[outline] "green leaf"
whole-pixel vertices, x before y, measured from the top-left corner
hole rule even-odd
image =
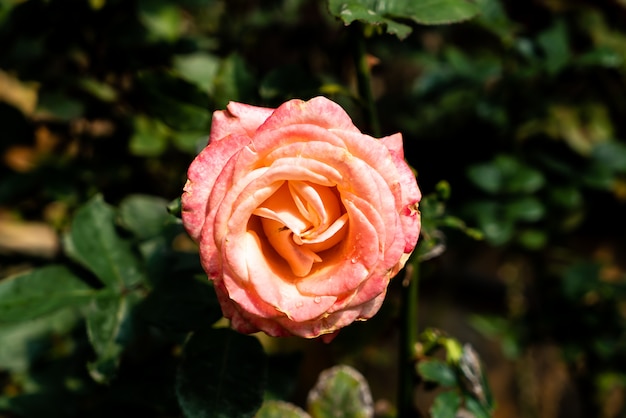
[[[185,131],[191,131],[195,132],[204,130],[208,130],[211,115],[208,109],[206,108],[165,97],[160,97],[154,103],[153,111],[160,117],[162,121],[174,130]]]
[[[225,108],[229,101],[237,101],[244,102],[255,94],[257,88],[254,78],[240,55],[233,54],[223,60],[221,64],[217,75],[215,79],[214,93],[215,107],[219,109]]]
[[[488,409],[476,399],[474,397],[467,396],[465,399],[465,406],[470,413],[471,413],[474,418],[491,418],[492,415]]]
[[[432,406],[430,411],[432,418],[455,418],[458,409],[461,403],[461,398],[456,392],[452,391],[448,391],[439,394],[435,399]]]
[[[90,287],[63,266],[48,266],[5,279],[0,282],[0,323],[24,321],[38,317],[66,307],[83,304],[94,298],[98,291]]]
[[[591,262],[579,262],[568,267],[564,273],[562,283],[562,292],[566,298],[576,302],[583,298],[586,293],[598,287],[598,278],[600,274],[600,267],[598,264]]]
[[[186,418],[225,418],[252,417],[262,404],[267,371],[265,354],[259,341],[255,337],[239,334],[231,329],[207,329],[195,332],[185,345],[176,378],[176,395]]]
[[[431,25],[436,24],[447,24],[467,20],[478,14],[479,8],[475,3],[467,0],[425,0],[419,1],[407,0],[328,0],[329,11],[337,17],[342,19],[346,25],[356,20],[375,25],[385,25],[388,33],[395,34],[401,39],[405,38],[411,31],[410,27],[397,21],[404,19],[411,20],[419,24]]]
[[[341,365],[326,370],[321,373],[315,386],[309,393],[307,403],[309,412],[313,418],[323,418],[339,416],[343,418],[368,418],[373,416],[373,402],[369,386],[363,376],[351,366]]]
[[[171,139],[175,147],[179,150],[194,156],[198,154],[201,149],[205,147],[208,141],[208,130],[203,131],[180,132],[172,131],[171,134]]]
[[[68,308],[60,310],[52,311],[46,315],[28,321],[0,324],[0,365],[0,369],[16,372],[26,372],[30,366],[49,346],[51,338],[68,333],[78,322],[80,317],[76,309]]]
[[[311,75],[298,66],[293,65],[289,65],[274,69],[264,77],[259,86],[259,92],[262,98],[266,100],[278,100],[287,97],[303,97],[315,95],[319,91],[320,87],[319,82]]]
[[[550,199],[552,203],[560,207],[571,210],[576,209],[582,206],[583,202],[583,195],[580,190],[576,187],[571,186],[567,187],[559,187],[555,186],[549,190],[550,194]]]
[[[174,68],[182,78],[198,86],[203,91],[209,94],[213,94],[213,83],[219,67],[219,60],[214,56],[204,53],[199,52],[194,54],[174,56],[173,64]]]
[[[493,200],[481,200],[470,203],[467,208],[469,213],[474,216],[478,224],[480,230],[483,231],[485,239],[495,245],[500,245],[505,243],[510,240],[514,232],[514,222],[510,219],[503,219],[500,210],[501,204]]]
[[[195,85],[178,76],[175,71],[161,71],[153,70],[140,72],[137,77],[138,88],[144,96],[146,107],[146,113],[157,118],[167,126],[168,134],[172,135],[171,130],[178,132],[198,132],[203,131],[207,132],[210,124],[209,97]]]
[[[37,107],[37,113],[49,114],[53,117],[63,121],[68,121],[77,118],[83,114],[84,110],[83,104],[79,101],[73,99],[62,93],[50,92],[43,92],[39,95]]]
[[[545,213],[545,208],[542,202],[537,198],[530,196],[526,196],[514,200],[508,203],[505,208],[506,217],[511,220],[518,220],[532,222],[542,219]]]
[[[70,231],[64,238],[65,250],[68,256],[92,271],[106,286],[115,288],[119,290],[137,285],[145,280],[137,258],[129,241],[119,236],[115,228],[115,212],[113,208],[104,202],[101,196],[97,195],[76,212]]]
[[[138,238],[142,240],[149,239],[161,234],[168,223],[172,222],[174,217],[168,213],[167,207],[169,202],[161,197],[137,194],[128,196],[119,204],[119,215],[121,225],[132,232]]]
[[[271,400],[265,402],[255,416],[255,418],[310,418],[310,415],[300,408],[288,402]]]
[[[114,376],[117,370],[120,355],[130,339],[131,315],[131,308],[137,301],[137,297],[131,293],[123,295],[112,295],[107,298],[102,298],[93,301],[86,313],[86,320],[88,336],[97,356],[96,360],[88,364],[89,373],[94,380],[100,383],[109,382]]]
[[[495,316],[481,316],[475,315],[470,318],[471,325],[479,332],[491,338],[500,340],[502,351],[507,358],[513,359],[519,356],[521,349],[519,346],[518,332],[509,320]]]
[[[417,364],[418,373],[427,381],[435,382],[445,387],[451,387],[457,385],[457,379],[454,370],[447,364],[439,360],[428,360],[426,361],[422,361]]]
[[[118,94],[116,90],[109,84],[101,82],[93,78],[81,78],[78,82],[79,86],[84,90],[93,96],[104,102],[111,103],[118,99]]]
[[[148,157],[161,155],[165,150],[167,146],[169,130],[167,126],[158,120],[142,115],[138,115],[133,119],[134,132],[130,139],[129,146],[130,151],[133,155]]]
[[[592,151],[592,158],[597,161],[603,166],[615,171],[626,172],[626,145],[620,142],[612,141],[606,141],[595,145]]]
[[[567,28],[563,20],[557,20],[557,22],[551,27],[538,36],[538,42],[545,54],[545,58],[546,68],[549,74],[553,75],[558,73],[561,70],[566,67],[571,56],[567,31]]]
[[[140,314],[148,321],[162,328],[179,332],[186,332],[202,328],[212,324],[222,317],[221,309],[214,291],[207,278],[200,280],[189,276],[175,277],[169,276],[159,282],[140,307]]]
[[[502,189],[504,181],[501,171],[494,164],[488,163],[480,164],[473,165],[468,168],[467,174],[469,178],[476,186],[489,193],[497,193]]]
[[[545,183],[545,178],[541,172],[532,168],[520,164],[510,176],[506,179],[505,191],[512,193],[534,193],[543,187]]]
[[[404,17],[412,19],[418,23],[427,25],[440,24],[447,24],[467,20],[477,15],[480,11],[476,3],[468,0],[424,0],[420,1],[408,0],[389,0],[387,3],[391,6],[394,11],[395,16],[404,18]],[[398,14],[400,10],[400,5],[403,5],[402,14]]]
[[[268,379],[264,397],[266,401],[273,400],[292,399],[299,379],[299,371],[303,358],[303,353],[299,351],[285,352],[272,353],[268,358]],[[352,342],[356,340],[353,338],[348,338]]]
[[[525,229],[518,234],[517,240],[519,243],[528,249],[533,250],[538,250],[544,248],[548,240],[548,237],[545,231],[538,229]]]
[[[139,16],[142,23],[148,30],[153,40],[174,41],[179,37],[182,30],[182,16],[179,7],[175,4],[169,4],[166,2],[141,0],[139,3]]]
[[[404,39],[411,33],[412,29],[410,26],[397,22],[392,19],[384,17],[384,15],[375,13],[367,4],[359,4],[364,2],[355,1],[349,2],[345,2],[330,0],[329,3],[331,8],[339,5],[338,12],[333,12],[334,16],[341,18],[347,26],[356,20],[375,25],[385,25],[387,33],[395,35],[400,39]]]

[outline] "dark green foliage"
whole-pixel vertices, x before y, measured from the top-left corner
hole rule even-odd
[[[7,278],[0,282],[0,323],[18,322],[43,316],[64,307],[80,305],[100,296],[107,291],[100,292],[89,287],[64,266],[48,266],[43,268],[34,270],[14,277]]]
[[[461,324],[464,338],[479,343],[486,337],[496,342],[505,359],[480,346],[487,369],[507,360],[517,370],[533,373],[528,361],[544,346],[553,347],[567,383],[564,398],[553,401],[564,417],[569,406],[582,416],[609,416],[608,405],[617,406],[613,416],[624,416],[624,407],[607,401],[626,398],[626,344],[624,252],[626,185],[626,11],[624,2],[565,1],[513,2],[498,0],[368,1],[260,0],[0,0],[0,399],[0,416],[20,417],[253,416],[264,398],[287,400],[305,408],[305,398],[326,363],[348,361],[364,372],[376,401],[394,401],[392,342],[396,342],[398,301],[403,275],[393,280],[382,312],[366,323],[351,325],[326,350],[311,343],[263,339],[267,360],[257,339],[210,327],[222,318],[215,292],[200,265],[196,247],[185,234],[176,206],[190,161],[207,142],[213,112],[233,100],[273,108],[288,99],[325,95],[341,104],[364,132],[371,123],[355,87],[354,36],[363,37],[372,67],[375,102],[383,134],[403,132],[406,158],[417,171],[421,191],[422,235],[414,259],[422,262],[420,326]],[[480,362],[458,341],[439,332],[426,331],[416,351],[414,374],[422,390],[438,390],[422,413],[441,418],[463,413],[487,418],[496,406]],[[515,404],[529,416],[538,415],[539,403],[527,393],[542,393],[541,377],[532,386],[511,390]],[[291,404],[268,403],[258,416],[308,416]],[[355,400],[338,377],[329,393],[328,404]],[[59,242],[18,229],[33,224],[45,227]],[[212,379],[221,366],[234,370],[226,379]],[[293,344],[310,354],[280,352]],[[483,336],[462,328],[467,322]],[[396,416],[392,407],[380,416]],[[314,403],[311,415],[324,408]]]
[[[225,418],[252,417],[260,407],[263,399],[267,365],[264,352],[258,340],[253,337],[243,335],[228,329],[204,329],[194,333],[184,346],[181,362],[177,374],[176,384],[177,396],[185,416],[189,418],[203,418],[214,417]]]

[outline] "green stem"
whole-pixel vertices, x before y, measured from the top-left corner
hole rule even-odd
[[[419,274],[419,263],[415,261],[407,266],[407,274],[403,285],[404,287],[402,295],[402,325],[400,337],[399,351],[398,370],[399,378],[398,397],[397,402],[398,418],[406,418],[420,416],[413,405],[413,390],[416,383],[415,358],[415,347],[418,335],[418,296]]]
[[[404,288],[402,306],[402,324],[399,353],[399,383],[397,405],[399,418],[412,418],[420,416],[413,405],[413,390],[416,382],[415,361],[415,345],[417,341],[418,329],[417,323],[418,315],[417,310],[419,269],[419,265],[416,261],[406,266],[408,284],[403,283]],[[364,25],[358,22],[353,22],[350,26],[354,47],[354,56],[357,78],[359,97],[363,103],[371,134],[376,137],[380,137],[381,132],[372,89],[370,64],[368,58],[365,43]]]
[[[363,104],[371,134],[376,137],[380,137],[380,125],[374,99],[371,82],[371,68],[368,58],[365,44],[364,25],[359,22],[354,22],[350,25],[354,46],[353,51],[357,77],[357,83],[359,96]]]

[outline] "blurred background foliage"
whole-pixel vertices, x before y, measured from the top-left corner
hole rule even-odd
[[[366,117],[356,93],[353,26],[347,27],[328,12],[327,2],[311,0],[0,0],[0,278],[47,266],[43,273],[28,278],[38,287],[64,269],[62,277],[81,277],[100,293],[83,326],[77,320],[85,290],[79,281],[67,282],[77,292],[63,300],[47,301],[57,310],[45,316],[45,287],[32,306],[33,318],[16,324],[10,306],[0,314],[0,412],[1,417],[60,416],[179,416],[171,380],[185,332],[202,328],[221,316],[201,275],[194,246],[164,208],[181,193],[188,164],[207,140],[212,112],[231,100],[272,107],[288,99],[324,95],[340,103],[367,132]],[[479,0],[480,16],[460,24],[428,27],[402,20],[403,40],[375,26],[366,27],[374,92],[383,134],[404,133],[407,160],[416,168],[421,189],[429,196],[422,205],[425,227],[423,244],[442,256],[423,261],[420,295],[420,327],[437,326],[474,345],[485,363],[499,417],[620,417],[626,414],[626,286],[624,237],[626,233],[626,3],[622,0],[537,0],[526,2]],[[331,345],[291,340],[262,340],[270,361],[269,398],[292,400],[301,406],[321,369],[341,361],[358,366],[371,384],[377,416],[393,416],[396,329],[388,325],[397,315],[401,280],[395,280],[384,308],[374,320],[347,328]],[[104,246],[101,253],[115,257],[130,271],[131,282],[122,285],[138,290],[120,299],[107,297],[119,279],[71,243],[93,223],[119,251]],[[424,385],[417,401],[424,408],[436,394]],[[122,367],[111,386],[94,383],[110,379],[122,352]],[[458,231],[459,227],[482,231],[482,241]],[[103,322],[110,311],[124,318],[114,325]],[[444,201],[450,217],[442,218]],[[176,291],[195,300],[176,298]],[[69,258],[76,264],[59,268]]]

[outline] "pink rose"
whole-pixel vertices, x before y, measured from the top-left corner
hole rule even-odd
[[[214,112],[209,144],[191,164],[182,198],[183,222],[191,237],[198,242],[202,264],[214,285],[225,317],[229,318],[234,329],[244,333],[263,331],[272,336],[294,335],[309,338],[325,335],[329,341],[339,329],[355,321],[368,319],[378,311],[384,299],[389,281],[403,266],[416,245],[420,228],[418,205],[421,196],[414,176],[404,159],[401,133],[378,139],[359,132],[341,106],[323,97],[308,101],[290,100],[275,110],[231,102],[225,111]]]

